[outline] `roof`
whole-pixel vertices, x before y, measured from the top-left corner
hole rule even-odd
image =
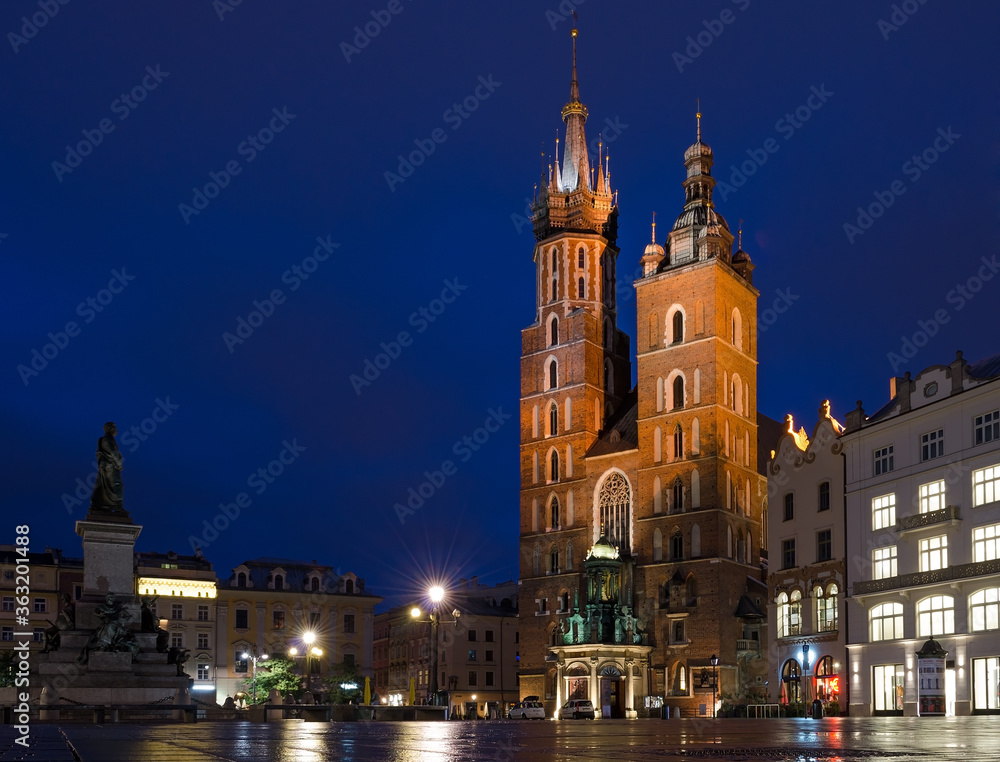
[[[633,388],[625,397],[613,414],[598,437],[588,450],[585,457],[598,456],[637,449],[638,445],[638,400],[637,389]]]
[[[747,594],[743,594],[740,598],[736,609],[733,615],[740,618],[758,618],[762,619],[766,618],[766,614],[757,607]]]
[[[970,376],[977,379],[990,379],[1000,377],[1000,354],[998,354],[970,364],[966,366],[966,373]]]
[[[757,416],[757,473],[763,475],[767,475],[767,465],[770,459],[771,450],[776,450],[781,437],[785,432],[785,426],[778,421],[758,411]]]

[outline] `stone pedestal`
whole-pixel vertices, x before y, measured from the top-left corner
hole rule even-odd
[[[130,522],[94,520],[89,513],[87,519],[76,522],[76,532],[82,537],[84,557],[84,581],[83,592],[85,596],[103,596],[110,592],[123,597],[132,597],[135,589],[134,574],[134,544],[143,527]]]

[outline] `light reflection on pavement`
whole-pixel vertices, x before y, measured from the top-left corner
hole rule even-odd
[[[222,722],[187,725],[33,725],[34,747],[29,755],[13,743],[14,733],[10,726],[0,728],[0,759],[99,762],[223,762],[245,760],[272,762],[368,762],[446,762],[570,760],[631,762],[701,760],[771,760],[775,762],[851,762],[867,760],[891,760],[895,762],[986,762],[1000,759],[1000,724],[991,716],[951,718],[849,718],[757,720],[614,720],[570,722],[536,721],[304,723],[296,720],[269,724]]]

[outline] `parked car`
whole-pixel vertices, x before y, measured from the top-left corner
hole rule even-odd
[[[530,700],[526,699],[515,704],[508,712],[507,719],[545,719],[545,712],[543,704],[538,699]]]
[[[565,703],[562,708],[559,716],[564,719],[595,719],[595,712],[592,702],[588,700],[570,700]]]

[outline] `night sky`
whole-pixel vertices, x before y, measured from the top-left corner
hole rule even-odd
[[[571,3],[449,1],[101,3],[13,0],[1,8],[0,257],[4,273],[2,424],[8,543],[16,523],[31,523],[33,550],[46,545],[81,554],[73,522],[85,516],[96,440],[106,419],[118,422],[127,508],[144,528],[136,549],[190,553],[193,536],[223,577],[243,559],[264,555],[315,560],[365,577],[372,591],[401,599],[436,575],[498,581],[517,576],[519,333],[534,320],[533,235],[522,217],[569,98]],[[959,348],[971,362],[998,352],[998,25],[996,2],[614,2],[579,0],[579,78],[591,142],[604,128],[613,185],[620,193],[619,324],[635,341],[634,276],[656,210],[660,243],[682,206],[683,150],[694,141],[696,100],[700,96],[704,139],[715,152],[716,206],[735,232],[740,217],[760,299],[758,409],[780,420],[789,411],[810,430],[823,397],[840,420],[859,398],[870,414],[887,400],[889,377],[951,360]],[[392,507],[448,459],[456,468],[403,524]],[[491,433],[473,449],[462,442],[492,417]]]

